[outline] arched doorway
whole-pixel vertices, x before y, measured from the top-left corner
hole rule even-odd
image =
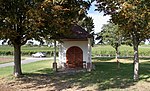
[[[82,49],[76,46],[72,46],[74,47],[70,47],[67,51],[66,56],[66,62],[69,68],[83,68],[83,53]]]

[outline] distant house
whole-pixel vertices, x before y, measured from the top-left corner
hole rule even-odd
[[[91,38],[92,36],[80,26],[78,25],[74,25],[71,30],[71,36],[69,36],[61,38],[61,42],[62,41],[59,46],[59,61],[58,65],[61,67],[76,68],[84,68],[91,69],[92,65],[91,56]]]

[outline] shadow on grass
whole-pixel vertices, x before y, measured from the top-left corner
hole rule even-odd
[[[114,59],[116,57],[94,57],[91,59],[95,60],[108,61]]]
[[[108,61],[116,58],[114,57],[94,57],[91,59],[95,60]],[[133,60],[135,58],[131,57],[119,57],[119,59],[124,59]],[[139,57],[140,60],[150,60],[150,57]]]
[[[132,79],[133,73],[133,64],[129,63],[121,63],[120,66],[121,68],[119,69],[118,70],[115,62],[102,62],[98,61],[100,62],[96,62],[92,63],[94,64],[96,69],[90,72],[81,72],[70,75],[66,74],[58,74],[54,72],[53,71],[52,69],[48,68],[38,70],[34,73],[25,73],[23,78],[17,79],[25,84],[27,83],[31,83],[33,84],[26,88],[36,88],[36,89],[48,87],[50,90],[52,86],[53,88],[53,90],[61,90],[74,87],[74,86],[78,86],[78,89],[80,89],[90,86],[96,85],[97,87],[92,89],[99,90],[104,90],[109,89],[116,88],[120,89],[127,88],[135,84]],[[144,62],[140,64],[140,80],[146,80],[150,78],[150,62]]]
[[[145,60],[150,60],[150,57],[140,57],[140,59]]]
[[[150,82],[150,61],[146,61],[148,62],[144,62],[140,63],[140,72],[139,70],[140,76],[140,80],[144,80],[148,82]]]

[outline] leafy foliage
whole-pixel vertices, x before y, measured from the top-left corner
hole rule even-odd
[[[22,74],[21,69],[21,46],[25,44],[29,39],[35,39],[42,42],[41,43],[42,45],[43,38],[48,39],[53,37],[54,38],[58,38],[59,40],[59,35],[68,34],[70,33],[66,30],[70,30],[72,24],[76,23],[79,20],[85,15],[86,8],[90,7],[90,2],[88,1],[68,0],[0,0],[0,39],[5,39],[5,41],[7,40],[13,44],[14,48],[14,62],[15,64],[14,69],[15,67],[14,74],[17,76]]]
[[[120,34],[118,25],[112,24],[114,23],[110,23],[105,25],[102,27],[102,30],[99,34],[99,36],[103,36],[100,38],[102,38],[102,42],[105,43],[109,44],[110,45],[115,49],[116,53],[116,57],[118,68],[120,68],[119,64],[118,55],[119,57],[119,52],[118,47],[121,46],[122,38],[123,37],[121,33]]]
[[[48,0],[44,3],[43,2],[42,8],[43,8],[45,12],[46,10],[46,15],[43,17],[46,21],[45,20],[46,24],[45,22],[46,26],[46,29],[45,27],[43,28],[47,30],[52,32],[49,33],[52,34],[47,37],[50,38],[54,38],[59,39],[60,36],[65,35],[65,36],[70,34],[70,32],[69,32],[73,24],[75,24],[81,19],[85,16],[86,10],[84,10],[90,6],[90,2],[81,1],[71,0],[54,0],[57,2],[52,2]],[[51,10],[50,8],[51,6]],[[81,8],[82,7],[84,8]]]
[[[4,39],[8,39],[10,40],[12,44],[16,44],[16,43],[21,45],[25,44],[27,40],[31,38],[31,36],[36,35],[41,31],[39,29],[42,25],[42,18],[40,16],[40,12],[36,9],[37,5],[35,7],[35,3],[38,4],[37,2],[29,1],[25,0],[21,1],[15,0],[1,0],[0,5],[1,6],[0,9],[1,9],[0,14],[0,38]]]
[[[42,37],[46,38],[48,34],[50,38],[51,37],[61,34],[63,34],[65,31],[65,35],[68,29],[69,30],[72,24],[73,24],[84,17],[86,12],[86,10],[84,10],[90,6],[90,2],[81,1],[71,0],[53,0],[53,3],[52,0],[27,0],[20,1],[16,0],[1,0],[0,3],[0,10],[1,8],[0,15],[0,38],[3,39],[9,39],[9,42],[10,40],[12,44],[19,42],[18,44],[22,45],[26,43],[26,41],[33,38],[37,40],[42,41]]]
[[[111,15],[112,19],[111,19],[113,23],[118,24],[121,29],[122,32],[127,39],[129,39],[128,38],[132,40],[134,51],[134,80],[138,80],[139,63],[138,52],[138,47],[141,41],[145,41],[145,40],[150,38],[150,12],[149,14],[150,8],[150,2],[146,0],[112,0],[96,0],[97,2],[97,10],[102,11],[104,11],[105,15]]]
[[[111,45],[113,48],[119,47],[121,44],[122,39],[122,35],[119,31],[119,29],[118,25],[112,24],[114,23],[111,23],[103,25],[102,30],[98,35],[97,39],[98,37],[99,39],[101,35],[101,39],[100,40],[102,41],[99,41],[105,44]]]
[[[126,0],[97,0],[97,10],[102,11],[104,11],[105,15],[110,15],[112,16],[112,20],[116,25],[117,23],[127,38],[133,39],[134,35],[136,35],[138,43],[138,45],[141,41],[145,41],[145,39],[149,39],[150,37],[150,19],[150,12],[149,14],[150,8],[150,3],[148,1],[144,0]]]
[[[91,40],[92,41],[91,44],[93,46],[95,42],[94,39],[94,33],[95,35],[94,30],[94,25],[92,17],[88,17],[87,14],[83,19],[78,22],[78,24],[84,28],[87,32],[93,36]]]

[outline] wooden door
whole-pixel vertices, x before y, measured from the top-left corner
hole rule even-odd
[[[83,52],[81,48],[74,46],[72,47],[70,47],[67,51],[66,57],[67,61],[66,59],[68,67],[71,68],[83,68]]]

